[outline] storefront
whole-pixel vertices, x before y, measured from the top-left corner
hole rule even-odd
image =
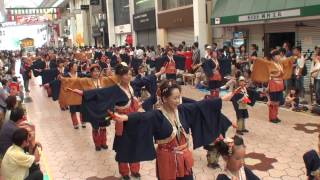
[[[211,23],[213,26],[213,38],[220,46],[225,45],[232,45],[237,47],[243,43],[249,48],[251,44],[257,44],[259,47],[259,55],[263,56],[270,52],[271,49],[279,46],[281,47],[284,42],[288,42],[293,46],[301,46],[304,54],[310,56],[315,46],[320,45],[320,1],[310,1],[306,0],[296,1],[274,1],[266,0],[265,4],[260,1],[255,0],[252,6],[245,5],[246,0],[240,0],[241,7],[235,7],[233,3],[229,0],[218,0],[213,9],[213,15],[211,19]],[[305,83],[305,88],[308,89],[310,80],[310,78],[306,76]],[[307,66],[310,66],[311,62],[307,60]]]
[[[122,46],[126,44],[127,42],[128,44],[128,39],[132,38],[131,37],[131,24],[127,24],[123,25],[115,26],[116,43],[116,46]]]
[[[155,10],[145,12],[136,14],[133,15],[133,27],[135,32],[136,30],[137,42],[137,46],[145,46],[143,47],[150,46],[154,46],[154,48],[157,44],[156,29],[156,23]]]
[[[166,31],[166,42],[171,42],[176,46],[178,46],[182,41],[186,41],[187,46],[191,46],[195,40],[194,35],[194,24],[193,13],[193,9],[192,5],[188,5],[188,6],[181,7],[175,10],[171,10],[163,11],[158,12],[158,28],[167,30]]]
[[[114,23],[115,39],[116,46],[121,46],[126,44],[127,42],[128,37],[131,37],[132,31],[131,25],[130,24],[129,5],[129,0],[113,0],[114,19]]]

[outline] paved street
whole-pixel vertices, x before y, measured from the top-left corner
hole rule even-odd
[[[303,155],[313,149],[319,151],[320,115],[310,114],[319,112],[320,97],[320,0],[69,0],[0,0],[0,121],[1,130],[0,139],[1,162],[0,180],[22,179],[59,180],[118,180],[127,179],[127,169],[121,167],[123,178],[119,175],[113,144],[115,133],[115,121],[107,129],[107,150],[105,146],[104,130],[92,132],[91,124],[87,123],[86,128],[78,127],[76,121],[73,126],[70,110],[62,111],[58,101],[54,102],[47,94],[48,87],[68,89],[80,94],[76,89],[94,89],[107,86],[111,82],[104,78],[112,73],[118,76],[119,83],[126,87],[128,83],[127,77],[130,73],[137,79],[136,86],[152,90],[146,83],[153,83],[153,78],[144,78],[145,74],[162,73],[161,79],[174,79],[185,84],[182,88],[182,96],[200,101],[209,93],[195,88],[208,88],[213,94],[217,88],[239,90],[236,94],[243,102],[238,101],[240,110],[251,100],[246,98],[250,94],[243,86],[260,88],[270,101],[270,116],[268,105],[264,102],[257,102],[254,107],[248,107],[249,115],[244,128],[239,122],[241,132],[250,131],[243,135],[246,149],[245,157],[242,150],[228,152],[228,148],[223,149],[230,157],[226,159],[228,166],[220,156],[219,163],[220,167],[216,169],[207,167],[207,151],[201,147],[193,151],[192,138],[188,139],[194,162],[192,172],[178,172],[177,176],[184,174],[193,174],[195,180],[214,180],[222,172],[236,176],[231,180],[243,180],[242,170],[238,164],[242,162],[262,180],[307,180],[306,171]],[[41,159],[38,153],[34,152],[34,163],[42,168],[25,166],[26,161],[19,161],[23,155],[15,152],[26,146],[17,142],[27,139],[26,133],[17,131],[15,146],[7,150],[8,140],[13,132],[13,122],[6,123],[10,111],[17,112],[17,124],[20,128],[21,110],[16,111],[12,107],[15,103],[15,97],[26,108],[28,119],[36,128],[36,140],[42,144]],[[170,151],[172,156],[163,161],[188,166],[189,160],[183,146],[179,148],[164,147],[163,151]],[[156,160],[141,163],[140,180],[157,180]],[[235,124],[237,120],[232,102],[223,102],[222,112]],[[318,179],[315,169],[320,169],[315,153],[307,161],[310,179],[314,176]],[[62,104],[75,104],[77,99],[62,91],[59,96],[64,98]],[[160,94],[164,97],[170,90],[170,84],[165,84]],[[240,122],[247,116],[247,112],[237,111]],[[174,114],[169,110],[175,107],[168,100],[168,117]],[[286,91],[288,94],[284,100],[279,96],[278,91]],[[129,136],[139,136],[145,142],[145,133],[135,133]],[[98,103],[87,108],[90,112],[94,108],[104,108]],[[227,130],[228,137],[236,135],[236,129]],[[289,108],[279,107],[274,103],[283,101]],[[160,175],[167,175],[171,166],[167,166]],[[129,93],[120,88],[117,97]],[[162,123],[162,130],[171,123],[180,125],[176,122]],[[127,150],[131,153],[137,150],[130,145]],[[177,154],[183,154],[183,162],[179,162]],[[211,160],[216,159],[209,151],[208,156]],[[127,160],[131,158],[121,156],[120,160]],[[226,95],[227,89],[219,94]],[[182,142],[178,135],[177,141]],[[134,172],[137,166],[132,166]],[[210,166],[217,166],[211,162]]]
[[[36,125],[37,139],[43,144],[44,152],[42,164],[45,168],[48,174],[55,180],[94,180],[99,179],[110,180],[120,178],[117,168],[117,164],[114,159],[115,153],[110,150],[98,152],[95,151],[91,135],[91,127],[88,125],[86,129],[74,130],[72,126],[70,116],[68,111],[61,112],[57,102],[52,101],[46,97],[46,93],[34,80],[31,84],[31,91],[30,95],[33,99],[33,103],[27,103],[28,118]],[[306,179],[304,165],[302,157],[303,153],[308,150],[316,147],[318,133],[320,132],[319,117],[293,112],[286,110],[281,110],[280,117],[283,121],[281,124],[272,124],[267,121],[268,115],[266,105],[262,104],[258,104],[250,110],[250,118],[248,122],[249,134],[244,136],[247,147],[247,154],[246,164],[261,178],[265,180],[274,179],[292,180],[297,179]],[[195,161],[194,173],[197,180],[213,180],[220,170],[212,170],[206,167],[206,152],[202,149],[198,149],[193,152]],[[155,179],[155,161],[151,162],[143,162],[141,172],[143,180],[151,180]],[[197,99],[203,98],[203,94],[191,87],[188,87],[184,89],[184,94]],[[230,103],[224,103],[223,112],[232,119],[235,120],[235,114]],[[113,125],[108,128],[108,141],[109,149],[111,149],[114,133],[114,127]],[[221,165],[223,168],[223,163],[221,159]]]

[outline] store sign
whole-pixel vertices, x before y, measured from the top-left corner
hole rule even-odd
[[[300,16],[301,14],[301,10],[299,9],[293,9],[291,10],[278,11],[268,12],[260,13],[247,15],[241,16],[239,16],[239,22],[250,21],[268,20],[272,19],[276,19],[290,17]]]
[[[52,20],[52,18],[50,19],[46,16],[29,15],[21,16],[23,15],[19,15],[17,16],[16,17],[16,24],[22,25],[23,24],[34,24],[46,22],[50,20]]]
[[[115,26],[115,32],[116,34],[131,33],[131,24],[127,24],[123,25]]]
[[[40,17],[46,17],[50,20],[54,20],[62,18],[61,17],[60,9],[58,8],[7,8],[7,17],[8,21],[19,21],[22,19],[27,19],[26,21],[28,21],[28,18],[31,19],[36,19],[34,18],[35,16]],[[30,20],[32,21],[34,20]]]
[[[150,11],[133,15],[133,24],[134,30],[138,31],[150,29],[155,29],[156,27],[156,22],[155,11],[153,10],[151,11]]]
[[[89,5],[81,5],[80,8],[82,10],[89,10]]]
[[[31,15],[48,14],[57,14],[59,10],[57,9],[59,8],[7,8],[8,13],[11,15]]]
[[[22,48],[30,47],[34,46],[34,39],[30,38],[26,38],[22,40],[21,40],[20,44]]]

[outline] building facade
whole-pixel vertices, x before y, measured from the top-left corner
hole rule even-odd
[[[211,30],[210,20],[212,9],[211,7],[212,1],[204,0],[157,0],[156,7],[157,29],[157,43],[162,46],[166,46],[168,42],[170,42],[177,46],[183,41],[185,41],[187,46],[191,47],[194,42],[198,42],[201,52],[204,53],[204,45],[212,42],[211,34]]]
[[[156,46],[157,44],[156,22],[155,1],[156,0],[133,0],[134,2],[134,13],[132,18],[133,20],[133,29],[135,32],[135,40],[136,40],[135,44],[138,46]]]
[[[183,41],[185,41],[187,45],[191,45],[195,41],[194,36],[194,30],[193,5],[193,1],[191,0],[182,1],[176,0],[158,0],[157,3],[157,26],[159,30],[159,37],[160,39],[159,44],[163,46],[170,42],[177,46]]]
[[[244,43],[249,50],[250,44],[257,44],[259,47],[259,55],[263,56],[270,52],[271,48],[281,47],[284,42],[289,42],[293,46],[301,46],[304,54],[305,54],[309,57],[314,49],[314,47],[320,44],[320,10],[320,1],[300,0],[302,1],[285,0],[271,1],[273,0],[260,1],[256,0],[252,1],[244,0],[239,0],[238,4],[230,0],[217,0],[214,5],[211,21],[213,28],[213,39],[220,45],[231,45],[238,47]],[[305,83],[305,88],[308,89],[310,80],[310,78],[306,76]],[[312,61],[307,61],[307,66],[309,67]]]

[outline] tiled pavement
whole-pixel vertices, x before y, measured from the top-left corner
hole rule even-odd
[[[119,175],[114,157],[115,153],[110,150],[98,152],[95,151],[91,137],[91,127],[88,125],[86,129],[73,130],[69,113],[60,111],[58,104],[52,101],[47,98],[44,90],[39,87],[36,82],[31,82],[31,91],[30,95],[33,99],[33,103],[27,103],[27,110],[29,118],[36,126],[37,138],[43,145],[45,159],[42,164],[50,175],[55,180],[82,180],[86,179],[91,180],[101,179],[108,180],[117,179]],[[320,118],[315,116],[292,112],[287,110],[281,110],[280,117],[283,121],[282,123],[277,125],[267,122],[267,107],[263,104],[258,104],[250,110],[250,118],[247,123],[250,133],[244,136],[247,147],[248,158],[246,160],[247,165],[261,178],[265,180],[278,179],[288,180],[301,179],[306,179],[304,165],[302,157],[303,153],[317,145],[317,135],[320,131]],[[202,149],[198,149],[193,152],[195,161],[195,165],[193,169],[195,176],[197,180],[214,180],[219,170],[212,170],[206,167],[206,152]],[[143,162],[141,172],[143,180],[155,180],[155,161],[151,162]],[[204,95],[191,87],[188,87],[183,90],[186,96],[199,99]],[[225,103],[223,107],[223,112],[234,121],[235,119],[235,114],[230,103]],[[109,149],[111,149],[114,132],[114,126],[108,127],[108,141]],[[222,159],[220,164],[223,166]]]

